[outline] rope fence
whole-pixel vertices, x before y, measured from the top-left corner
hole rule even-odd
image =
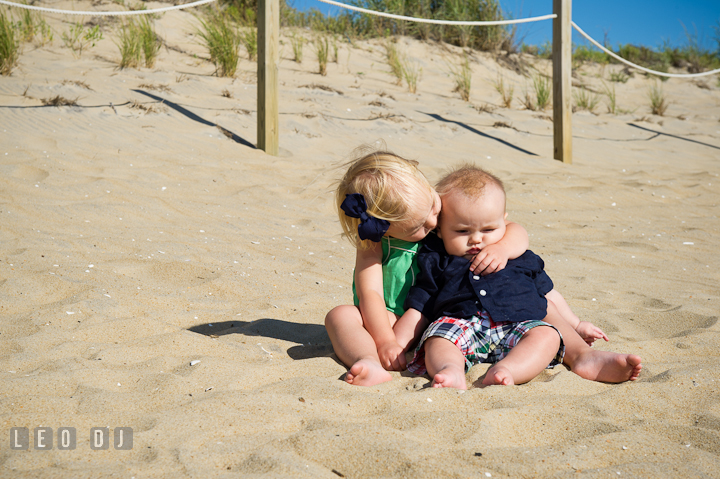
[[[519,19],[484,21],[455,21],[436,19],[431,19],[411,17],[370,10],[345,4],[331,0],[317,0],[317,1],[331,5],[362,13],[394,19],[414,22],[419,23],[425,23],[445,25],[464,26],[487,26],[506,25],[539,21],[552,19],[556,17],[555,13],[542,16]]]
[[[682,78],[689,78],[705,76],[720,73],[720,69],[713,70],[694,74],[677,74],[661,72],[645,68],[629,61],[621,57],[603,46],[591,37],[585,32],[574,22],[572,22],[573,28],[595,46],[607,54],[619,61],[627,65],[650,74],[667,77]]]
[[[16,3],[5,0],[0,0],[0,4],[16,7],[24,9],[50,13],[72,15],[95,16],[119,16],[142,15],[148,14],[161,13],[173,10],[177,10],[194,7],[216,1],[217,0],[200,0],[186,4],[172,6],[149,10],[119,11],[77,11],[63,10]]]

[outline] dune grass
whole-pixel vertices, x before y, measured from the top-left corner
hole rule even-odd
[[[327,76],[327,67],[329,51],[329,42],[327,36],[322,35],[317,37],[314,41],[316,56],[318,63],[318,73],[323,76]]]
[[[293,53],[293,60],[298,63],[302,63],[303,57],[303,48],[306,41],[302,36],[293,33],[290,37],[290,41]]]
[[[664,116],[665,113],[669,105],[667,98],[663,90],[662,85],[655,81],[648,89],[647,95],[650,103],[650,109],[652,114],[660,116]]]
[[[74,24],[67,30],[62,33],[62,38],[64,43],[67,48],[71,49],[74,57],[80,58],[83,52],[87,49],[95,46],[96,42],[102,40],[103,35],[98,25],[86,28],[83,24],[78,22]]]
[[[551,98],[552,92],[551,82],[549,77],[542,75],[538,73],[532,77],[533,86],[538,110],[545,110],[549,106]]]
[[[604,92],[607,98],[607,102],[606,106],[607,106],[608,113],[615,115],[619,112],[617,104],[617,98],[616,96],[615,85],[609,85],[602,81]]]
[[[449,72],[454,84],[453,92],[458,92],[463,101],[469,101],[472,81],[472,69],[471,69],[468,55],[464,55],[458,65],[449,64]]]
[[[506,108],[511,108],[513,100],[514,88],[512,85],[508,86],[505,83],[504,77],[499,74],[494,84],[495,89],[501,96],[502,105]]]
[[[593,113],[595,109],[599,103],[600,97],[596,94],[590,91],[583,87],[573,88],[573,95],[575,102],[575,107],[579,110],[585,110]]]
[[[403,80],[402,54],[399,50],[394,39],[387,39],[384,43],[386,54],[386,61],[391,70],[391,74],[396,78],[396,84],[400,85]]]
[[[161,44],[152,24],[152,20],[146,17],[142,17],[138,19],[132,18],[122,23],[118,35],[118,41],[115,42],[120,51],[121,57],[119,64],[120,68],[136,68],[142,64],[143,57],[145,67],[150,68],[154,66]]]
[[[230,16],[221,12],[213,12],[208,15],[206,19],[199,19],[201,28],[197,30],[197,34],[208,51],[211,59],[216,68],[216,74],[221,77],[234,77],[239,61],[239,49],[241,37],[235,24]]]
[[[120,51],[121,58],[119,64],[120,69],[129,68],[136,68],[140,65],[141,51],[140,43],[136,24],[134,19],[129,19],[121,24],[118,34],[118,41],[115,42]]]
[[[258,46],[257,32],[257,28],[251,26],[247,26],[239,31],[240,41],[244,46],[247,52],[249,61],[254,61],[257,56]]]
[[[162,43],[155,31],[152,20],[146,16],[142,16],[138,23],[138,27],[140,39],[140,43],[145,62],[145,67],[150,68],[154,67],[157,57],[161,47]]]
[[[4,11],[0,10],[0,74],[5,75],[9,75],[18,63],[20,44],[17,32],[10,17],[6,16]]]
[[[417,93],[417,85],[421,77],[422,73],[422,68],[419,63],[419,62],[413,59],[408,59],[407,57],[403,57],[402,62],[402,66],[403,78],[405,79],[408,89],[410,93]]]

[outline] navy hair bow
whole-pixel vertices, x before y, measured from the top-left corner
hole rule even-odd
[[[391,224],[386,220],[380,219],[367,214],[367,206],[364,195],[357,193],[347,194],[345,200],[341,203],[341,208],[347,216],[361,219],[358,228],[358,234],[361,240],[369,239],[374,242],[379,242],[388,229]]]

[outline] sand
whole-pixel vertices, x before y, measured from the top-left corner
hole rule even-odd
[[[256,66],[244,56],[235,78],[218,78],[193,32],[196,19],[188,12],[171,12],[157,20],[157,32],[167,41],[154,68],[118,69],[119,53],[108,25],[104,39],[75,59],[59,38],[74,18],[45,15],[56,32],[54,43],[41,47],[25,44],[18,68],[0,80],[0,413],[4,437],[0,452],[2,477],[563,477],[716,477],[720,468],[720,395],[718,201],[720,142],[720,90],[716,80],[671,79],[661,84],[670,104],[664,117],[649,114],[647,91],[654,81],[638,74],[615,86],[620,114],[608,114],[603,99],[593,113],[578,111],[573,116],[573,164],[553,161],[551,111],[528,111],[516,99],[508,110],[493,86],[501,76],[521,96],[529,83],[512,66],[550,73],[550,63],[534,58],[473,53],[471,102],[463,102],[453,88],[448,65],[458,63],[458,48],[400,38],[399,47],[424,68],[416,95],[393,80],[380,41],[340,42],[338,59],[322,77],[308,45],[303,64],[294,63],[286,30],[280,72],[280,157],[256,149]],[[638,381],[614,385],[587,381],[560,366],[518,387],[477,387],[488,366],[475,366],[467,375],[469,391],[430,389],[430,378],[395,372],[390,382],[369,388],[352,387],[341,380],[347,369],[335,357],[322,321],[332,306],[350,303],[354,249],[341,235],[331,195],[342,164],[357,146],[378,141],[403,156],[417,159],[432,182],[459,163],[473,162],[498,174],[507,184],[509,217],[529,230],[531,248],[545,259],[547,271],[576,314],[606,330],[611,340],[595,348],[641,354],[645,366]],[[76,428],[76,449],[36,450],[31,436],[37,427]],[[132,427],[133,449],[92,450],[90,429]],[[602,80],[621,66],[576,68],[573,83],[602,92]],[[29,428],[29,449],[12,450],[11,428]],[[59,96],[76,102],[77,106],[44,106],[43,101]],[[59,2],[55,7],[90,8],[90,2]]]

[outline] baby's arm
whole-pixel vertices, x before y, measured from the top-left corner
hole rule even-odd
[[[381,260],[382,256],[382,248],[379,243],[369,250],[357,250],[355,277],[355,283],[363,325],[375,342],[381,365],[388,370],[403,370],[406,366],[402,347],[398,344],[390,322],[384,299],[382,268]]]
[[[471,263],[470,270],[477,274],[485,275],[499,271],[505,268],[509,259],[515,259],[522,255],[528,249],[529,243],[529,238],[527,232],[524,227],[516,223],[510,222],[506,222],[506,230],[502,239],[497,243],[487,246],[480,252],[475,257]]]
[[[393,328],[398,344],[403,347],[403,351],[407,351],[420,337],[429,324],[426,318],[416,309],[410,308],[399,318]]]
[[[546,294],[546,299],[554,304],[563,319],[575,329],[577,333],[581,336],[588,345],[592,345],[596,339],[603,339],[609,341],[608,337],[601,329],[589,322],[581,321],[572,311],[569,305],[561,294],[554,289]]]

